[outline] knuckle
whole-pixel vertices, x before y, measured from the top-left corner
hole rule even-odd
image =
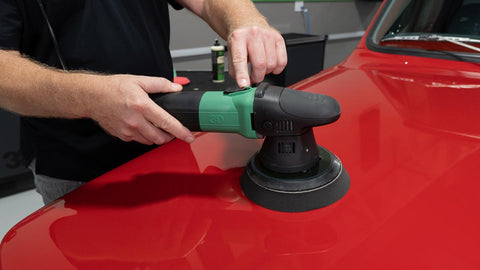
[[[133,132],[128,129],[124,129],[123,131],[122,129],[121,136],[124,138],[130,139],[131,140],[134,136],[133,137]]]
[[[155,139],[155,144],[160,145],[167,143],[173,139],[175,137],[173,136],[172,135],[168,133],[165,133],[159,136]]]
[[[126,129],[122,132],[125,134],[129,134],[131,133],[130,130],[136,130],[140,127],[139,126],[138,122],[137,122],[132,119],[127,119],[125,122]]]
[[[236,29],[238,30],[234,30],[230,35],[229,39],[233,41],[236,41],[243,38],[245,34],[244,35],[244,30],[242,29]]]
[[[143,141],[140,142],[146,145],[153,145],[154,143],[154,142],[147,140]]]
[[[267,70],[268,72],[272,72],[276,67],[276,64],[274,63],[270,63],[269,61],[269,64],[267,66]]]
[[[162,145],[166,143],[167,142],[168,142],[165,138],[161,137],[160,137],[155,140],[155,144],[160,145]]]
[[[171,82],[165,78],[161,77],[156,77],[158,78],[154,78],[157,80],[157,84],[162,88],[166,88]]]
[[[287,64],[287,59],[279,59],[277,63],[277,66],[281,68],[283,71],[284,66],[285,68]]]
[[[266,60],[262,58],[259,58],[255,61],[254,66],[254,67],[261,70],[265,70],[267,66]]]
[[[125,134],[122,134],[118,136],[121,140],[127,142],[131,142],[133,140],[133,136]]]
[[[257,26],[252,26],[250,29],[250,33],[255,36],[259,35],[260,33],[260,28]]]
[[[148,106],[146,101],[144,100],[146,99],[136,98],[130,102],[129,107],[135,111],[137,112],[144,113],[147,107]]]
[[[235,64],[239,64],[246,63],[247,61],[247,60],[246,56],[243,55],[239,53],[235,53],[233,54],[232,55],[232,63]]]
[[[165,116],[161,118],[159,122],[159,127],[163,129],[167,130],[172,126],[172,122],[170,117],[169,116]]]
[[[284,69],[278,68],[277,68],[271,71],[273,72],[270,72],[276,75],[280,74],[283,70]]]
[[[234,41],[238,39],[239,34],[237,30],[235,31],[234,31],[230,34],[229,39],[230,40]]]
[[[280,42],[284,42],[284,38],[282,36],[280,32],[275,29],[271,29],[273,30],[269,32],[271,33],[273,39],[274,39]]]

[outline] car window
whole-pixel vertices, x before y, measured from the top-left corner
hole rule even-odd
[[[387,3],[385,9],[376,25],[372,39],[373,43],[378,46],[390,48],[404,48],[416,50],[421,50],[441,52],[462,53],[468,53],[480,55],[480,0],[392,0]]]

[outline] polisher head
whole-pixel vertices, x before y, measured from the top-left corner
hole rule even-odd
[[[325,148],[318,146],[318,162],[310,169],[294,173],[285,173],[272,171],[264,166],[259,159],[257,154],[250,159],[240,180],[243,191],[248,198],[259,205],[272,210],[287,212],[302,212],[321,208],[329,205],[341,199],[348,191],[350,184],[350,179],[348,174],[339,159]]]

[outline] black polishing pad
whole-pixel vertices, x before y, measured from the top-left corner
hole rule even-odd
[[[327,150],[319,146],[319,154],[320,158],[318,163],[319,164],[308,170],[296,173],[280,173],[272,171],[262,166],[256,155],[251,158],[240,180],[243,191],[248,198],[259,205],[272,210],[287,212],[302,212],[320,208],[327,206],[337,201],[347,193],[350,185],[350,180],[348,174],[338,158]]]

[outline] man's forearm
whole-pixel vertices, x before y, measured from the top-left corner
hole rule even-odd
[[[8,110],[22,115],[44,117],[80,118],[87,117],[87,110],[84,95],[90,84],[98,84],[102,82],[93,75],[78,73],[68,73],[41,65],[21,56],[18,52],[12,51],[0,51],[0,106]]]
[[[205,0],[201,1],[195,0],[178,0],[181,3],[208,23],[212,29],[220,35],[223,39],[227,40],[230,34],[235,30],[243,27],[254,26],[263,26],[267,27],[269,26],[265,18],[260,14],[251,0]]]
[[[182,89],[180,85],[175,84],[164,78],[129,75],[108,75],[92,74],[85,72],[65,72],[44,66],[21,56],[18,52],[0,50],[0,106],[10,111],[27,116],[69,118],[91,118],[109,133],[125,141],[135,141],[146,144],[163,144],[175,137],[190,142],[194,140],[192,133],[173,117],[157,105],[149,98],[148,93],[160,93],[177,92]]]

